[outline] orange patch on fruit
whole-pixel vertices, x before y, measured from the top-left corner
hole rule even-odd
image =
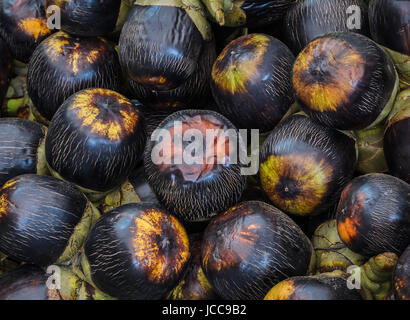
[[[294,281],[292,280],[284,280],[279,283],[272,288],[267,294],[264,298],[264,300],[288,300],[291,294],[295,293]]]
[[[46,36],[49,34],[51,34],[51,30],[47,27],[47,24],[46,19],[40,18],[26,18],[21,20],[18,24],[18,28],[29,34],[37,41],[42,37]]]
[[[342,241],[347,244],[351,244],[352,240],[356,238],[358,233],[358,228],[360,224],[358,217],[354,217],[354,218],[347,217],[344,221],[340,221],[337,226],[338,233]]]

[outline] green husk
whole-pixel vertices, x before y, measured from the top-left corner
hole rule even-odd
[[[244,25],[246,21],[246,13],[241,8],[242,4],[246,1],[242,0],[201,0],[204,4],[211,19],[217,23],[221,26],[236,27]]]
[[[381,46],[390,56],[392,59],[395,65],[399,75],[400,79],[400,88],[403,89],[410,88],[410,56],[398,52],[383,46]]]
[[[47,132],[45,131],[44,137],[39,146],[39,147],[37,151],[37,164],[36,173],[40,175],[50,175],[50,171],[49,171],[46,159],[45,150],[45,144],[46,136]]]
[[[142,202],[137,193],[135,192],[134,188],[130,182],[127,179],[121,186],[120,188],[113,191],[106,195],[103,202],[99,206],[104,214],[105,213],[110,210],[125,204]]]
[[[397,96],[392,110],[388,116],[387,121],[387,126],[395,116],[405,108],[409,108],[410,102],[410,88],[407,89],[403,90],[402,90]]]

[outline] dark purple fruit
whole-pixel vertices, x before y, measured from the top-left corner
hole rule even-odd
[[[395,299],[400,300],[410,300],[410,244],[400,257],[396,265],[395,269],[393,273],[393,290]]]
[[[367,256],[373,256],[385,252],[392,252],[400,255],[410,243],[410,185],[403,181],[395,177],[384,174],[369,174],[357,177],[346,186],[341,195],[337,210],[337,227],[340,238],[345,243],[348,248],[357,253]]]
[[[117,91],[120,89],[121,77],[121,72],[117,54],[112,45],[102,38],[76,38],[64,32],[58,32],[48,38],[39,45],[33,54],[28,65],[27,86],[29,95],[34,105],[33,112],[37,119],[47,124],[60,106],[69,96],[83,89],[90,88],[105,88]]]
[[[274,207],[265,203],[256,201],[242,202],[214,218],[210,223],[204,233],[201,251],[202,267],[207,278],[218,295],[224,299],[233,300],[259,300],[263,298],[272,286],[289,277],[300,275],[307,275],[310,270],[315,253],[309,240],[295,223],[286,215]]]

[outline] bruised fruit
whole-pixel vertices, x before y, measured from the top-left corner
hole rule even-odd
[[[292,277],[279,283],[270,290],[265,297],[264,300],[361,300],[360,294],[357,290],[349,289],[346,281],[347,275],[340,271],[336,271],[331,273],[324,273],[313,276],[308,276]]]
[[[393,287],[394,295],[397,300],[410,300],[410,244],[400,257],[393,272]]]
[[[120,87],[121,77],[121,72],[117,54],[113,47],[105,39],[96,37],[90,38],[76,38],[64,32],[59,32],[54,34],[42,42],[37,48],[33,54],[28,65],[27,84],[28,93],[34,105],[33,112],[36,119],[44,123],[48,124],[52,117],[64,101],[71,95],[80,90],[94,87],[112,89],[110,90],[118,91]]]
[[[147,180],[161,203],[171,212],[182,220],[191,221],[206,220],[227,209],[238,201],[245,187],[246,176],[242,175],[238,154],[241,150],[246,153],[246,148],[242,143],[238,143],[238,130],[223,116],[215,112],[207,110],[183,110],[172,114],[162,122],[152,136],[145,149],[144,164]]]
[[[0,190],[0,251],[15,260],[31,263],[42,266],[47,266],[54,263],[62,263],[70,260],[81,246],[94,221],[99,217],[99,213],[83,194],[71,184],[49,176],[29,174],[24,174],[8,180]]]
[[[403,181],[395,177],[384,174],[367,174],[367,175],[356,177],[346,186],[341,195],[337,210],[337,227],[340,238],[347,246],[351,250],[366,256],[373,256],[385,252],[391,252],[399,255],[408,245],[410,241],[410,185]]]
[[[113,297],[121,299],[140,299],[149,300],[165,298],[176,285],[182,276],[190,256],[188,237],[183,227],[176,218],[159,208],[147,203],[135,203],[119,207],[103,215],[93,227],[88,236],[81,254],[81,258],[74,270],[89,282],[105,293]]]
[[[186,109],[192,105],[204,104],[208,99],[210,92],[209,84],[212,65],[216,55],[214,42],[210,39],[204,39],[191,17],[190,12],[178,6],[144,5],[134,4],[122,30],[119,42],[119,55],[121,64],[129,79],[129,84],[131,95],[147,106],[152,108],[169,110]],[[171,0],[170,3],[180,3],[180,0]]]
[[[2,0],[0,3],[0,36],[5,40],[8,45],[13,57],[25,63],[29,61],[30,57],[35,49],[39,44],[43,40],[51,34],[54,31],[48,27],[47,22],[46,13],[43,0]]]
[[[384,135],[384,144],[383,146],[389,172],[394,175],[410,184],[410,102],[410,89],[400,92],[397,97],[393,111],[389,117]]]
[[[297,100],[303,110],[313,119],[327,126],[343,130],[359,130],[373,126],[384,120],[392,108],[398,89],[398,77],[391,59],[377,44],[368,38],[359,34],[348,32],[338,32],[324,35],[317,38],[308,44],[298,56],[293,67],[293,85]]]
[[[118,18],[121,0],[45,0],[45,7],[56,6],[59,8],[61,23],[61,30],[70,34],[80,36],[99,36],[108,34],[114,30]]]
[[[53,117],[48,129],[45,146],[47,162],[53,175],[78,185],[93,201],[102,198],[106,193],[119,186],[136,167],[140,160],[144,148],[145,138],[143,131],[143,119],[138,110],[127,98],[116,92],[107,89],[96,88],[92,89],[86,89],[76,93],[66,100]]]
[[[9,79],[11,75],[12,59],[11,55],[7,46],[3,39],[0,38],[0,107],[2,106],[5,95],[6,95],[9,83]]]
[[[0,118],[0,185],[3,185],[9,179],[24,173],[48,174],[48,170],[45,158],[45,143],[46,127],[33,121],[17,118]]]
[[[289,277],[308,274],[314,264],[314,250],[309,240],[295,223],[286,215],[274,207],[265,203],[256,201],[251,201],[238,204],[211,220],[204,233],[201,252],[202,267],[207,278],[218,295],[224,299],[253,300],[263,299],[269,289],[279,282]]]
[[[263,190],[275,206],[287,213],[304,216],[318,214],[326,210],[337,201],[343,188],[353,175],[356,162],[356,155],[355,140],[342,132],[320,125],[304,115],[297,114],[290,117],[277,126],[263,143],[260,153],[260,168],[259,173]]]
[[[254,129],[259,129],[263,132],[271,131],[286,113],[294,101],[291,79],[291,71],[295,57],[284,44],[275,38],[262,34],[251,34],[239,38],[231,42],[222,52],[213,65],[211,86],[213,95],[221,113],[235,123],[239,128]]]
[[[367,5],[361,0],[298,0],[286,13],[283,20],[283,33],[284,41],[296,55],[310,42],[318,36],[331,32],[353,32],[369,36],[368,11]]]

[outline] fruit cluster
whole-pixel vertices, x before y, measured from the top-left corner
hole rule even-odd
[[[389,0],[0,0],[0,299],[70,300],[147,299],[195,300],[218,299],[269,300],[309,300],[410,299],[410,1]]]

